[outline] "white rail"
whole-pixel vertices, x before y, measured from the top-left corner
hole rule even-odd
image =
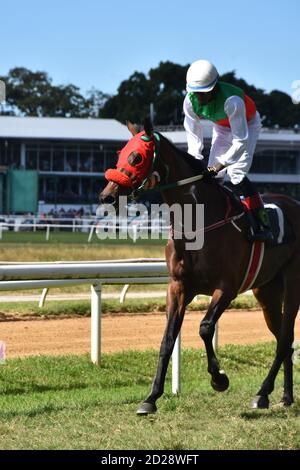
[[[169,280],[167,268],[165,261],[152,259],[148,260],[121,260],[113,262],[82,262],[74,263],[67,262],[7,264],[0,264],[0,291],[11,291],[29,289],[44,289],[40,305],[44,303],[49,287],[66,287],[72,285],[78,285],[87,284],[91,285],[91,359],[93,363],[100,364],[101,358],[101,289],[103,284],[165,284]],[[177,395],[180,391],[180,335],[179,333],[172,356],[172,392]]]
[[[24,223],[17,226],[15,223],[0,223],[0,240],[4,240],[4,235],[11,228],[14,232],[21,233],[27,233],[31,231],[36,232],[36,230],[45,231],[45,240],[49,242],[51,230],[58,229],[58,232],[68,229],[73,233],[76,232],[88,233],[88,244],[92,241],[94,234],[101,230],[104,231],[108,229],[115,232],[132,234],[131,238],[135,243],[139,237],[139,234],[143,232],[146,234],[164,235],[167,237],[169,232],[170,226],[146,225],[146,226],[141,222],[136,222],[129,224],[110,224],[109,219],[107,223],[77,224],[79,223],[65,224],[60,223],[56,224],[50,222],[46,223],[36,223],[32,224]]]

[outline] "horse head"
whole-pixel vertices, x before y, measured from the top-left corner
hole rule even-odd
[[[154,168],[156,150],[157,144],[158,134],[154,133],[152,125],[150,121],[146,120],[144,124],[144,128],[141,132],[132,122],[127,122],[127,126],[132,135],[132,137],[122,149],[119,153],[119,157],[117,163],[116,168],[112,169],[108,169],[105,173],[105,177],[109,182],[100,194],[100,202],[114,204],[120,195],[129,195],[141,186]]]

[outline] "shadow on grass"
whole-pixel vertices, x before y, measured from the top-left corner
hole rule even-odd
[[[279,418],[277,419],[288,418],[294,418],[292,417],[298,418],[300,410],[300,403],[298,402],[289,407],[283,406],[280,402],[273,405],[268,409],[263,409],[259,410],[259,409],[254,410],[240,413],[240,417],[247,421],[251,421]]]
[[[69,391],[90,388],[90,385],[86,384],[80,384],[75,384],[58,386],[56,386],[37,384],[27,384],[22,387],[17,387],[0,390],[0,397],[4,395],[7,396],[7,395],[11,396],[16,395],[24,395],[32,393],[41,393],[50,392]]]

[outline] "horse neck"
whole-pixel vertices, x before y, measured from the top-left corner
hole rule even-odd
[[[219,215],[223,214],[227,203],[226,196],[217,183],[200,181],[190,184],[181,186],[177,188],[173,188],[163,191],[163,196],[166,203],[170,205],[174,203],[187,204],[195,203],[204,204],[207,213],[212,213],[215,215]],[[168,183],[174,183],[183,179],[188,178],[197,174],[184,159],[180,151],[170,143],[167,139],[163,138],[161,144],[160,156],[164,163],[169,168]],[[220,205],[216,203],[220,201]]]
[[[162,137],[160,152],[160,156],[164,163],[168,168],[168,183],[173,183],[185,178],[195,175],[195,173],[191,167],[187,164],[181,156],[180,151],[175,147],[166,139]]]

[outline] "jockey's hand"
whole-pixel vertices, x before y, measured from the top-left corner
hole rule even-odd
[[[204,176],[211,178],[217,176],[218,172],[225,168],[223,164],[219,163],[214,166],[208,167],[207,167],[204,173]]]
[[[157,172],[153,172],[147,179],[146,184],[145,182],[144,188],[145,190],[154,188],[158,183],[160,180],[159,175]]]

